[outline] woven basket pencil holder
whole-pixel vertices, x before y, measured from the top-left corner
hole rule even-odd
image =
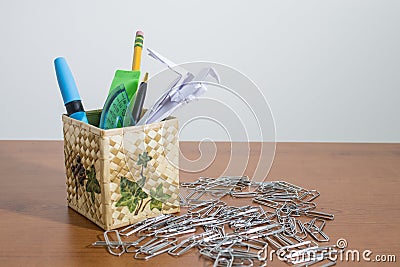
[[[179,172],[178,165],[179,155],[178,132],[178,119],[170,117],[164,121],[145,125],[105,130],[96,127],[99,122],[101,110],[86,111],[89,124],[73,119],[65,115],[62,115],[64,139],[64,149],[68,206],[106,230],[118,228],[164,213],[172,213],[179,212]]]

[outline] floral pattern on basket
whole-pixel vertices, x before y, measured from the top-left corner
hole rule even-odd
[[[150,189],[150,196],[145,192],[142,189],[146,181],[146,178],[143,173],[145,167],[147,169],[147,162],[153,158],[146,153],[148,152],[144,152],[138,157],[137,165],[141,166],[141,170],[140,174],[141,178],[138,182],[131,181],[125,177],[121,177],[120,183],[120,187],[121,197],[116,204],[116,207],[127,206],[130,212],[135,214],[136,216],[139,212],[143,212],[146,206],[150,203],[150,210],[155,208],[160,211],[162,210],[163,202],[164,202],[171,197],[169,194],[164,193],[162,182],[157,186],[156,190]]]
[[[80,183],[79,184],[79,185],[84,186],[86,180],[86,187],[85,185],[86,192],[90,193],[91,199],[94,203],[95,199],[95,193],[100,194],[101,192],[100,184],[96,178],[96,173],[94,165],[93,164],[90,168],[86,170],[82,163],[81,156],[77,154],[76,160],[76,164],[71,167],[72,172],[76,180],[76,184]],[[78,199],[78,186],[76,186],[76,199]]]

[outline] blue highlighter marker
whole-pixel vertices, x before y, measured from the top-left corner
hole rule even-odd
[[[55,69],[58,82],[64,103],[65,107],[66,107],[67,113],[70,117],[83,122],[88,123],[88,120],[82,104],[80,96],[74,79],[70,69],[64,57],[59,57],[54,60]]]

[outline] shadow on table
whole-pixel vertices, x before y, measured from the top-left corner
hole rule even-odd
[[[12,212],[65,224],[69,224],[80,227],[92,229],[100,229],[99,227],[86,218],[67,207],[67,199],[65,175],[62,147],[58,143],[54,143],[54,148],[50,149],[37,149],[39,142],[15,142],[12,147],[8,148],[4,146],[0,148],[0,175],[1,179],[0,194],[0,209],[6,210]]]

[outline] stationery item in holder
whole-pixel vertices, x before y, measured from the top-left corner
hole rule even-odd
[[[133,99],[138,87],[141,72],[140,71],[141,52],[143,45],[143,32],[137,30],[135,38],[134,51],[132,67],[132,71],[122,70],[117,70],[111,84],[109,94],[111,94],[112,90],[122,83],[124,85],[130,101]]]
[[[63,115],[64,148],[68,206],[80,213],[104,229],[108,230],[118,228],[152,217],[164,214],[179,212],[179,170],[178,119],[170,117],[165,121],[144,126],[137,126],[105,130],[96,127],[70,118]],[[87,111],[87,115],[90,122],[98,121],[101,110]],[[124,136],[129,136],[130,144],[124,141]],[[125,153],[129,153],[130,159],[126,158]]]
[[[140,70],[141,57],[143,45],[144,37],[144,33],[141,31],[137,31],[136,34],[135,38],[134,51],[132,67],[132,70]]]
[[[116,70],[112,84],[111,83],[109,94],[111,94],[114,88],[115,88],[121,84],[123,84],[127,93],[129,100],[131,100],[134,96],[137,90],[138,83],[140,78],[140,71],[139,71],[138,71]]]
[[[99,127],[102,129],[106,129],[121,128],[123,125],[123,121],[127,107],[129,103],[129,98],[123,84],[120,85],[113,89],[108,96],[103,108],[101,115]]]
[[[76,84],[70,69],[64,57],[59,57],[54,60],[55,69],[58,82],[64,103],[65,107],[66,107],[67,113],[70,117],[83,122],[88,123],[88,120],[82,104],[82,103]]]
[[[143,106],[145,98],[146,98],[147,86],[147,80],[149,76],[149,75],[146,71],[146,73],[144,76],[143,82],[141,83],[137,92],[136,95],[134,103],[132,107],[132,113],[131,111],[132,117],[132,125],[136,125],[136,124],[139,120],[142,113]]]
[[[161,121],[171,115],[175,110],[183,105],[188,103],[205,93],[207,89],[205,85],[207,76],[211,76],[218,84],[220,81],[219,76],[215,69],[211,68],[204,68],[196,75],[195,75],[172,62],[153,50],[147,49],[149,55],[167,66],[171,70],[177,74],[178,76],[151,108],[147,111],[139,121],[137,125],[147,124]]]

